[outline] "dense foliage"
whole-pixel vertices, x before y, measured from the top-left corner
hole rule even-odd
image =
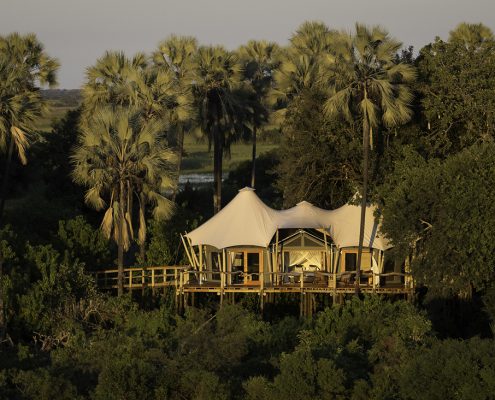
[[[108,52],[89,68],[82,94],[67,92],[70,105],[82,104],[54,123],[50,132],[36,132],[36,122],[45,105],[39,85],[55,83],[57,62],[48,56],[34,35],[0,37],[0,144],[3,182],[1,200],[8,199],[0,229],[0,399],[409,399],[491,399],[495,390],[495,270],[494,255],[495,169],[494,119],[495,113],[495,43],[492,31],[483,25],[461,24],[446,41],[437,38],[416,54],[411,47],[399,54],[400,44],[381,28],[357,25],[355,34],[336,31],[318,22],[307,22],[297,29],[285,47],[256,40],[232,52],[216,46],[199,46],[195,38],[170,36],[150,56],[140,52],[131,58],[117,52]],[[181,311],[174,291],[145,289],[131,293],[104,293],[98,288],[94,272],[119,266],[121,280],[124,264],[146,266],[188,263],[182,251],[179,234],[197,227],[245,186],[256,184],[257,194],[273,207],[291,206],[303,199],[329,209],[370,195],[381,207],[382,229],[395,246],[389,253],[411,270],[418,291],[413,299],[350,296],[335,305],[327,294],[316,299],[318,310],[313,319],[295,318],[295,295],[279,296],[260,313],[256,294],[239,295],[235,305],[206,294]],[[215,188],[175,185],[184,149],[184,135],[194,132],[206,137],[214,151]],[[252,141],[252,159],[239,165],[222,180],[222,161],[235,141]],[[273,152],[257,155],[256,144],[268,135],[279,145]],[[63,92],[46,92],[44,98],[60,104]]]

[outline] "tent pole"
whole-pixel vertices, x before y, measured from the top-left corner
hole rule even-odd
[[[274,244],[272,244],[270,252],[270,244],[267,248],[269,256],[268,258],[269,258],[271,270],[270,278],[270,282],[274,285],[276,281],[275,277],[276,275],[275,265],[274,258]]]
[[[226,250],[224,249],[222,249],[222,266],[221,277],[223,277],[223,279],[221,279],[221,305],[223,302],[224,292],[226,277]]]
[[[277,227],[276,234],[275,255],[275,265],[274,270],[276,270],[277,274],[276,276],[275,274],[275,282],[278,284],[279,279],[278,272],[280,272],[279,270],[278,257],[278,252],[279,234],[279,230]]]
[[[189,252],[188,246],[187,246],[184,238],[182,234],[180,234],[181,239],[186,253],[188,259],[192,267],[194,264],[192,260],[191,256]]]
[[[324,261],[324,271],[327,272],[328,272],[328,249],[327,236],[325,232],[323,232],[324,234],[325,255],[324,258],[323,263]],[[329,279],[328,276],[327,279]]]
[[[203,246],[201,245],[199,245],[199,284],[203,283],[202,282],[202,278],[203,262]]]
[[[195,264],[194,267],[199,266],[199,261],[197,257],[196,253],[192,244],[192,242],[189,237],[185,236],[189,244],[192,257]]]
[[[221,257],[220,253],[217,253],[217,258],[218,266],[220,273],[220,277],[222,280],[221,276],[222,278],[221,271],[221,267],[222,269],[221,264],[222,264]],[[212,275],[213,277],[213,272]]]

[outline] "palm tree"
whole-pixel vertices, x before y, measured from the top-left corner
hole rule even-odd
[[[480,23],[478,24],[460,23],[454,30],[450,32],[449,39],[449,43],[458,43],[463,45],[466,49],[470,49],[477,50],[483,43],[495,40],[492,30],[488,27]]]
[[[90,116],[100,107],[112,107],[116,109],[120,107],[133,107],[143,122],[156,121],[161,123],[162,129],[170,128],[172,120],[184,121],[189,117],[192,104],[192,95],[178,86],[177,78],[171,69],[155,68],[149,65],[145,56],[140,53],[131,58],[127,58],[122,52],[107,52],[94,66],[89,68],[87,72],[87,81],[83,88],[83,121],[90,120]],[[154,200],[148,198],[146,188],[142,187],[139,197],[139,234],[137,239],[140,249],[140,262],[145,263],[145,247],[147,232],[146,226],[145,209],[147,203]],[[170,186],[174,191],[176,186],[175,182],[170,181]],[[165,136],[160,138],[165,142]]]
[[[45,108],[45,104],[41,96],[38,85],[48,85],[52,86],[56,84],[56,71],[59,63],[45,53],[43,47],[34,34],[22,35],[14,33],[4,37],[0,37],[0,150],[8,152],[2,180],[2,186],[0,196],[0,228],[2,224],[3,214],[7,193],[8,181],[14,150],[16,151],[22,164],[27,164],[26,151],[29,146],[29,135],[35,128],[35,122],[42,115]]]
[[[257,41],[251,40],[245,45],[240,47],[239,51],[240,59],[242,63],[244,75],[244,79],[249,82],[255,94],[255,106],[258,105],[256,112],[252,112],[251,130],[252,128],[252,158],[251,187],[255,188],[256,162],[256,153],[257,131],[260,128],[267,122],[268,114],[266,99],[273,84],[274,79],[273,74],[279,63],[277,58],[278,46],[275,42]]]
[[[363,144],[363,178],[359,243],[356,272],[356,292],[359,292],[360,268],[363,246],[368,187],[368,172],[370,141],[374,130],[380,126],[391,127],[406,123],[411,117],[412,113],[410,106],[413,97],[408,84],[414,80],[416,75],[414,68],[410,65],[395,62],[395,57],[402,44],[391,38],[387,32],[378,26],[369,28],[357,23],[355,35],[342,34],[341,47],[335,62],[327,65],[327,69],[323,75],[323,82],[328,85],[330,94],[325,106],[326,112],[332,116],[342,115],[347,119],[359,118],[362,124]]]
[[[16,32],[4,37],[0,37],[0,150],[7,153],[5,168],[3,172],[0,196],[0,229],[3,225],[3,216],[8,186],[8,180],[14,152],[15,150],[22,164],[27,164],[26,150],[29,146],[29,135],[35,128],[34,124],[44,111],[45,105],[39,91],[38,85],[43,85],[47,84],[51,86],[56,84],[55,74],[59,63],[45,53],[43,47],[34,34],[21,35]],[[2,284],[3,266],[5,254],[0,251],[0,341],[5,333],[5,326]]]
[[[73,177],[75,182],[88,187],[85,198],[86,203],[97,210],[106,209],[101,228],[106,237],[114,239],[118,247],[118,295],[123,295],[123,276],[124,254],[129,248],[133,236],[132,217],[132,199],[136,197],[141,200],[141,192],[154,204],[153,214],[156,219],[169,218],[173,203],[161,194],[170,187],[171,181],[170,177],[171,165],[175,156],[164,143],[161,124],[157,120],[143,121],[139,113],[124,109],[113,110],[108,108],[101,111],[83,125],[79,143],[71,158],[74,166]],[[146,225],[142,220],[139,236]],[[145,216],[140,213],[140,220]]]
[[[97,60],[95,65],[86,69],[86,81],[82,88],[83,106],[83,116],[82,121],[87,120],[98,111],[101,106],[122,107],[130,106],[137,103],[138,97],[136,88],[137,84],[136,80],[147,67],[147,62],[145,54],[141,53],[137,53],[130,59],[122,52],[107,51],[102,57]]]
[[[294,98],[308,92],[320,90],[319,85],[320,71],[335,60],[336,49],[340,40],[340,36],[336,31],[332,31],[323,23],[310,21],[302,24],[296,31],[290,39],[290,46],[278,52],[279,62],[278,68],[274,73],[275,85],[269,96],[271,105],[276,107],[277,111],[271,116],[278,124],[284,120],[287,107]]]
[[[338,31],[330,30],[324,23],[316,21],[307,21],[302,24],[290,38],[291,48],[294,53],[303,54],[312,57],[316,59],[320,58],[326,54],[330,54],[333,52],[335,44],[335,38],[339,36]]]
[[[197,40],[193,37],[172,35],[158,44],[158,49],[153,52],[152,57],[153,62],[156,67],[170,72],[175,76],[177,88],[187,102],[189,106],[192,104],[191,91],[191,87],[193,80],[193,75],[196,52],[198,47]],[[180,176],[183,152],[185,127],[187,121],[193,120],[193,109],[189,107],[183,107],[171,115],[171,127],[176,133],[177,150],[178,154],[177,171],[177,177]],[[175,188],[172,195],[172,201],[176,200],[177,188]]]
[[[208,137],[209,145],[213,144],[214,152],[214,213],[220,212],[221,207],[222,169],[223,152],[228,151],[228,146],[234,131],[235,121],[234,123],[236,103],[235,89],[239,86],[241,69],[236,56],[222,47],[199,47],[197,54],[193,82],[193,90],[198,108],[198,116],[201,127]]]

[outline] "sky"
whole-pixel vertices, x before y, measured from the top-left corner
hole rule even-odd
[[[449,33],[459,22],[483,23],[495,31],[495,0],[252,0],[8,0],[0,0],[0,36],[16,31],[22,33],[34,32],[43,44],[49,55],[58,59],[61,65],[58,75],[59,88],[70,89],[79,87],[84,81],[86,68],[91,65],[107,50],[122,50],[131,55],[138,51],[152,51],[160,41],[172,34],[195,36],[201,44],[221,44],[232,50],[251,39],[264,39],[285,44],[299,25],[308,20],[317,20],[326,23],[330,28],[352,30],[356,21],[370,25],[380,24],[406,46],[412,45],[417,49],[430,42],[437,36],[447,39]]]

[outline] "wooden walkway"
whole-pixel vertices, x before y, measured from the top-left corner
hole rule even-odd
[[[263,311],[265,303],[273,302],[276,295],[285,294],[300,294],[300,316],[312,316],[316,310],[316,294],[325,294],[331,296],[334,302],[340,303],[344,295],[356,293],[353,278],[356,272],[333,273],[304,271],[296,273],[264,273],[265,279],[253,282],[252,278],[259,279],[260,274],[247,275],[239,272],[201,271],[194,270],[189,266],[156,266],[128,268],[124,269],[124,288],[131,291],[136,290],[171,288],[175,291],[177,311],[183,310],[190,298],[193,306],[195,293],[215,293],[219,295],[220,305],[226,300],[235,303],[235,293],[250,293],[258,296],[261,311]],[[414,290],[412,278],[408,275],[400,273],[389,273],[387,274],[367,274],[362,277],[360,287],[361,293],[372,293],[386,295],[401,295],[411,299]],[[117,290],[118,270],[113,269],[97,272],[95,276],[97,284],[102,290]]]
[[[354,293],[355,289],[352,279],[355,272],[334,273],[318,272],[280,273],[264,273],[271,279],[264,279],[275,283],[265,283],[261,281],[246,283],[233,283],[233,276],[244,277],[242,273],[231,273],[216,271],[200,271],[193,270],[188,266],[154,266],[152,267],[136,267],[124,269],[124,288],[131,290],[141,290],[147,288],[155,288],[172,287],[176,290],[177,294],[199,292],[232,293],[251,293],[255,292],[268,293],[319,293],[336,294]],[[364,293],[399,294],[411,294],[413,289],[412,281],[407,274],[397,273],[367,275],[361,279],[360,290]],[[98,287],[105,290],[117,289],[118,270],[113,269],[96,272],[95,277]],[[396,281],[390,282],[383,278],[396,276]]]

